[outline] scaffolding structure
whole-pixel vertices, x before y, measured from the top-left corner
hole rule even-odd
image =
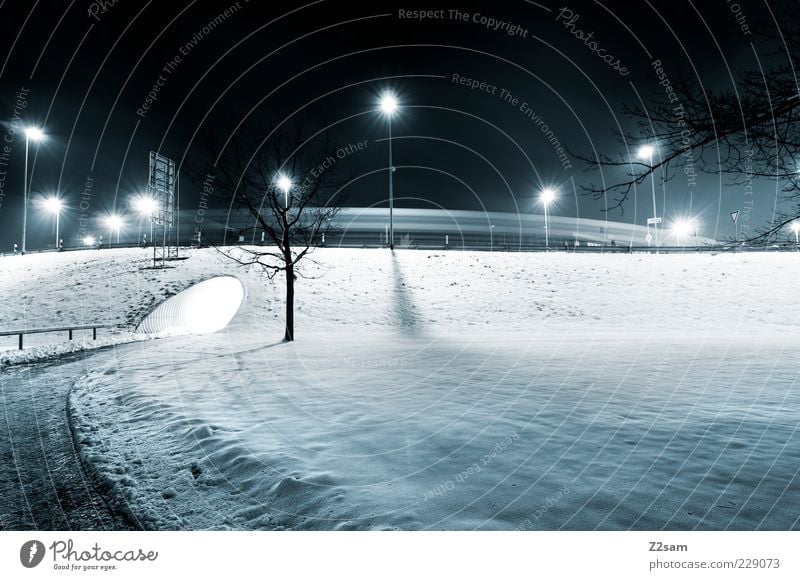
[[[166,261],[179,259],[177,232],[177,226],[176,219],[178,215],[177,207],[179,202],[178,180],[174,161],[152,150],[149,157],[149,169],[148,192],[151,198],[157,202],[157,209],[151,217],[154,229],[153,242],[153,267],[163,267]]]

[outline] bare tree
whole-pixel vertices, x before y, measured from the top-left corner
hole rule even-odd
[[[213,137],[207,140],[212,161],[201,169],[190,166],[189,173],[194,184],[201,185],[213,175],[213,197],[225,201],[230,207],[243,209],[250,218],[250,224],[236,233],[236,239],[251,239],[251,244],[239,244],[236,249],[216,248],[225,256],[244,266],[259,266],[271,280],[283,272],[286,291],[284,341],[293,341],[295,337],[294,322],[295,280],[303,276],[300,265],[333,227],[333,220],[339,211],[343,200],[340,192],[346,181],[338,178],[335,165],[331,160],[336,158],[327,135],[306,137],[301,127],[277,130],[267,141],[247,146],[240,140],[230,140],[222,150],[216,147]],[[253,242],[263,233],[269,245],[259,246]]]
[[[772,19],[760,23],[754,30],[755,42],[768,55],[762,62],[771,62],[771,66],[742,73],[734,90],[720,91],[707,90],[699,83],[683,79],[677,80],[673,86],[675,96],[671,99],[654,99],[623,107],[623,115],[634,123],[635,131],[616,132],[618,142],[628,149],[656,141],[659,153],[652,161],[600,155],[576,156],[585,162],[587,171],[611,169],[610,173],[621,177],[583,186],[584,193],[596,199],[611,198],[607,211],[618,210],[621,214],[632,192],[652,175],[669,182],[679,171],[720,172],[727,176],[729,185],[752,186],[753,179],[766,178],[779,181],[784,200],[794,207],[777,215],[771,224],[745,237],[752,242],[766,242],[777,232],[800,215],[800,166],[800,89],[797,64],[800,59],[800,17],[796,10],[778,16],[779,29]]]

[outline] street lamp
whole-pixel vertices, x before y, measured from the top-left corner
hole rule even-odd
[[[692,219],[680,219],[673,223],[671,228],[680,246],[683,238],[691,235],[693,231],[696,233],[695,221]]]
[[[83,237],[82,241],[83,241],[84,245],[89,246],[93,246],[95,243],[95,238],[92,236],[88,235]]]
[[[658,224],[660,220],[657,215],[656,197],[655,188],[655,174],[653,170],[653,156],[656,149],[650,145],[643,145],[638,152],[638,157],[643,160],[647,159],[651,172],[652,197],[653,207],[653,217],[648,223],[652,222],[655,234],[655,243],[657,248],[659,245],[659,241],[657,224]]]
[[[116,243],[119,244],[120,242],[120,231],[124,225],[122,218],[116,214],[110,214],[105,219],[105,224],[111,231],[116,233]]]
[[[794,232],[796,240],[796,246],[800,244],[800,222],[796,221],[793,221],[790,226],[791,230]]]
[[[548,207],[556,198],[556,192],[551,188],[546,188],[540,192],[539,199],[544,208],[545,224],[546,250],[549,248],[549,230]]]
[[[25,129],[26,146],[25,147],[25,160],[24,183],[23,223],[22,246],[22,254],[26,254],[27,222],[28,197],[29,191],[28,168],[29,147],[30,141],[39,142],[43,141],[45,137],[41,129],[31,126]]]
[[[153,237],[154,217],[158,210],[158,203],[156,199],[145,194],[141,194],[134,197],[131,201],[132,208],[143,217],[149,218],[150,224],[151,243],[155,244]]]
[[[385,92],[382,96],[379,103],[380,110],[387,117],[388,133],[389,169],[389,223],[389,246],[392,251],[394,238],[393,229],[393,176],[394,170],[392,156],[392,118],[396,113],[399,107],[398,101],[395,95],[390,92]]]
[[[63,204],[59,198],[55,196],[47,198],[43,201],[43,208],[50,213],[54,213],[56,222],[55,245],[55,249],[60,249],[59,236],[60,217],[60,213],[63,208]]]
[[[284,193],[285,203],[283,208],[288,209],[289,205],[289,193],[292,189],[293,185],[292,179],[284,174],[278,174],[276,181],[277,188]]]

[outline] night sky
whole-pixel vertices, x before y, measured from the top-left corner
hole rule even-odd
[[[21,234],[24,140],[18,123],[41,125],[48,141],[31,148],[30,248],[44,247],[52,237],[52,221],[34,203],[39,196],[58,192],[69,207],[61,222],[65,245],[75,241],[80,215],[97,216],[113,211],[128,212],[128,199],[146,186],[149,150],[157,150],[182,164],[202,159],[207,134],[221,141],[235,135],[262,140],[283,123],[301,123],[310,133],[325,130],[341,146],[366,142],[363,150],[345,155],[340,167],[355,179],[347,189],[348,206],[386,205],[386,122],[376,112],[376,98],[388,87],[396,92],[403,108],[393,123],[398,206],[539,213],[533,197],[542,185],[559,189],[558,215],[642,222],[652,213],[649,186],[620,211],[604,214],[605,202],[580,195],[579,185],[599,176],[558,146],[580,153],[632,154],[615,140],[614,131],[636,129],[620,112],[623,104],[667,96],[651,64],[658,59],[672,82],[683,76],[712,90],[732,90],[738,74],[782,59],[757,42],[751,28],[771,26],[768,5],[757,1],[564,2],[515,0],[499,2],[418,3],[374,2],[362,5],[338,0],[311,2],[132,2],[128,0],[55,2],[0,1],[3,32],[0,68],[0,116],[6,152],[0,164],[0,251],[8,251]],[[733,234],[728,213],[743,206],[743,188],[727,186],[723,175],[701,175],[693,188],[680,174],[657,192],[666,217],[698,216],[704,236],[723,237]],[[770,221],[775,206],[776,183],[757,183],[751,224]],[[199,203],[196,190],[182,180],[182,209],[190,210]],[[576,32],[593,33],[591,48]]]

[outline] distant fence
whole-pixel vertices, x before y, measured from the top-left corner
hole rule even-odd
[[[506,242],[484,238],[454,239],[448,244],[443,236],[423,236],[407,239],[398,236],[395,241],[395,249],[514,252],[560,252],[593,253],[661,253],[666,254],[708,252],[714,253],[727,252],[761,252],[794,251],[800,250],[800,245],[789,242],[752,246],[732,243],[708,245],[700,244],[653,246],[636,246],[609,243],[583,242],[577,246],[572,243],[554,242],[548,247],[542,244],[525,241]],[[312,244],[317,247],[342,248],[387,248],[386,242],[378,236],[355,236],[351,235],[330,239],[325,243]],[[28,250],[29,254],[129,248],[140,248],[148,250],[152,253],[152,246],[129,243],[105,244],[101,248],[85,246],[64,247],[60,250],[52,249]],[[238,245],[258,246],[265,245],[251,239],[241,242],[228,240],[212,240],[213,244],[222,247],[234,247]],[[201,247],[210,247],[204,239],[204,243],[198,246],[196,242],[179,246],[181,251]],[[0,253],[0,257],[22,255],[18,253]]]
[[[68,340],[73,340],[73,331],[92,330],[92,339],[97,340],[97,330],[103,328],[111,328],[115,325],[107,324],[94,324],[92,325],[66,326],[62,327],[22,329],[22,330],[0,331],[0,336],[18,336],[18,349],[23,350],[23,336],[33,334],[68,332]]]

